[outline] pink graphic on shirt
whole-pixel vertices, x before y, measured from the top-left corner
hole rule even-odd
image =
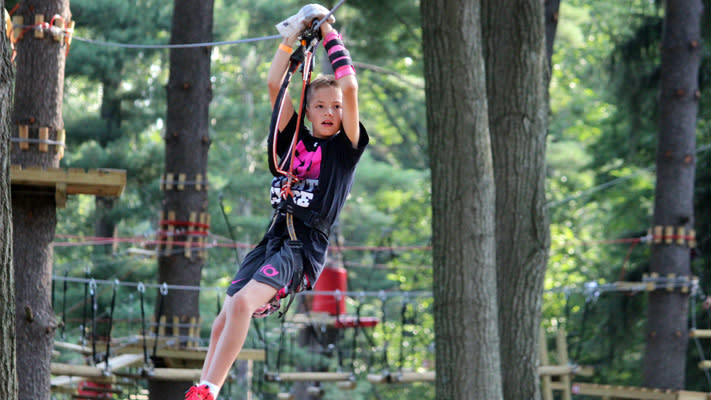
[[[279,274],[279,270],[278,272],[271,264],[267,264],[260,269],[261,273],[269,277],[273,277]]]
[[[308,151],[303,141],[299,141],[296,147],[296,153],[294,165],[294,171],[296,176],[300,179],[318,179],[320,172],[320,165],[322,158],[321,148],[318,146],[315,151]]]

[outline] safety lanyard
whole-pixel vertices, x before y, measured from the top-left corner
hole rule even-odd
[[[315,32],[309,31],[303,34],[300,45],[292,54],[273,109],[268,141],[269,145],[269,168],[274,176],[287,176],[287,182],[281,189],[281,196],[283,200],[293,196],[292,185],[298,180],[293,171],[296,146],[303,121],[307,87],[311,80],[311,75],[313,68],[313,53],[318,44],[319,40]],[[302,68],[302,85],[295,131],[288,150],[280,162],[278,158],[278,130],[282,116],[288,88],[294,73],[301,64]]]

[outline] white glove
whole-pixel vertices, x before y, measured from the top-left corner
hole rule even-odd
[[[305,21],[308,26],[312,21],[316,19],[321,20],[331,11],[322,5],[313,3],[313,4],[304,5],[300,11],[304,15]],[[332,24],[335,22],[335,18],[332,13],[328,18],[326,22]]]
[[[321,19],[331,11],[318,4],[309,4],[302,7],[297,14],[293,15],[285,20],[276,25],[276,27],[282,37],[293,37],[304,31],[311,23],[315,19]],[[335,23],[335,17],[331,14],[326,22]]]

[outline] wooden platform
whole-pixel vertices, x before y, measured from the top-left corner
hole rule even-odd
[[[48,188],[54,191],[58,207],[64,207],[67,195],[84,194],[111,197],[120,197],[126,185],[126,171],[114,169],[94,169],[88,170],[69,168],[71,169],[29,167],[23,168],[18,165],[11,165],[10,170],[11,185],[16,186],[25,186],[41,188]]]

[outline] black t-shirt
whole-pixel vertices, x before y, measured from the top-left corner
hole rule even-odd
[[[338,133],[326,139],[315,138],[302,123],[296,146],[294,173],[299,180],[292,184],[293,202],[296,206],[303,207],[315,212],[331,226],[336,220],[347,198],[353,182],[356,166],[369,141],[369,137],[364,126],[360,124],[360,136],[358,145],[355,149],[342,128]],[[328,244],[328,238],[311,243],[316,236],[325,237],[312,232],[309,238],[301,238],[307,253],[314,252],[308,256],[319,270],[325,261],[325,255]],[[281,161],[285,156],[291,154],[291,144],[297,121],[297,114],[294,113],[286,128],[277,135],[277,153]],[[281,201],[281,189],[287,180],[286,176],[281,175],[273,178],[271,185],[270,198],[272,206],[276,208]],[[281,170],[288,170],[289,163],[288,158]]]

